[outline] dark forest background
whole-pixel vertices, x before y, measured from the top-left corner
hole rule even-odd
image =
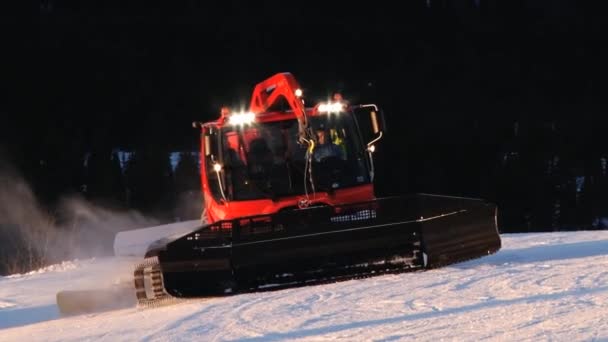
[[[201,203],[197,165],[198,133],[190,122],[216,119],[221,105],[246,105],[254,84],[277,72],[292,71],[303,87],[308,101],[324,100],[332,91],[340,91],[352,102],[375,102],[384,109],[389,131],[378,150],[377,196],[422,192],[487,198],[500,206],[499,226],[503,233],[608,228],[608,176],[607,109],[608,49],[602,12],[580,1],[524,1],[508,0],[368,2],[321,5],[310,2],[242,2],[76,1],[40,0],[39,16],[32,21],[3,16],[2,90],[0,140],[0,162],[28,184],[41,208],[55,220],[71,222],[69,217],[56,217],[58,202],[67,196],[78,196],[110,210],[135,210],[160,222],[199,218]],[[7,242],[16,223],[0,216],[0,241]],[[0,183],[6,190],[12,179],[5,176]]]

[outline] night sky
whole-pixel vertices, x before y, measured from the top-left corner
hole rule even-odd
[[[295,74],[311,100],[321,99],[333,90],[341,90],[354,100],[379,102],[389,113],[392,122],[413,119],[431,113],[457,119],[473,113],[483,119],[492,116],[543,115],[554,116],[566,106],[577,106],[584,101],[595,109],[603,101],[605,48],[600,17],[590,8],[582,8],[573,1],[441,1],[412,1],[407,4],[363,2],[334,5],[293,1],[240,2],[236,1],[206,2],[186,1],[173,4],[157,1],[103,1],[79,2],[45,0],[40,3],[39,40],[18,36],[22,24],[4,25],[18,35],[13,37],[16,68],[9,67],[9,103],[14,101],[3,116],[17,121],[8,132],[11,141],[22,139],[26,130],[32,133],[47,125],[57,126],[69,133],[84,134],[92,145],[97,134],[114,136],[112,144],[129,146],[145,138],[141,132],[148,120],[164,121],[163,143],[183,148],[192,142],[189,121],[214,119],[221,104],[246,104],[255,83],[277,72],[289,71]],[[506,108],[518,114],[499,113]]]
[[[401,110],[468,112],[477,111],[479,105],[502,106],[525,100],[542,107],[559,107],[565,102],[579,101],[585,90],[591,90],[589,96],[600,95],[594,88],[601,78],[591,79],[604,57],[598,18],[593,18],[591,9],[577,8],[573,2],[453,1],[414,1],[404,4],[349,3],[331,8],[314,3],[273,1],[257,2],[182,2],[178,5],[151,1],[106,1],[74,2],[46,0],[41,2],[38,42],[13,37],[17,45],[15,62],[19,64],[9,79],[17,83],[19,100],[12,112],[31,106],[27,121],[34,118],[84,128],[87,135],[108,129],[117,135],[120,144],[132,144],[142,123],[155,115],[167,119],[167,136],[187,134],[190,120],[213,118],[223,103],[247,103],[251,89],[255,83],[276,72],[287,71],[294,73],[309,95],[322,97],[335,88],[350,90],[346,95],[373,97],[401,119]],[[171,138],[166,143],[185,143]]]

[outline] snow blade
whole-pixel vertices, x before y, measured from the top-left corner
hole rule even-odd
[[[118,287],[116,288],[107,289],[75,290],[57,292],[56,299],[59,310],[62,315],[73,315],[94,313],[120,309],[131,307],[135,307],[137,304],[135,293],[133,288],[125,287]]]
[[[329,206],[284,210],[272,215],[263,215],[216,222],[184,236],[156,250],[164,289],[168,295],[178,297],[194,297],[261,290],[374,275],[390,272],[402,272],[443,266],[484,256],[499,251],[501,243],[496,224],[496,206],[483,200],[421,194],[411,196],[384,198],[368,202],[333,207]]]

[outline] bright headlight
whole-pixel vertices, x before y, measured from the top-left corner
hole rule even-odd
[[[330,102],[328,103],[323,103],[319,105],[318,109],[320,112],[331,113],[338,113],[344,110],[344,104],[340,102]]]
[[[251,112],[241,112],[243,113],[239,113],[231,114],[229,118],[229,124],[234,125],[241,125],[253,123],[255,120],[255,114]]]

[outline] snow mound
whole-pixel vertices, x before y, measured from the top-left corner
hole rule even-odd
[[[15,306],[15,304],[13,303],[5,302],[0,300],[0,309],[9,308]]]
[[[81,267],[81,261],[77,259],[76,260],[66,261],[56,264],[51,265],[35,270],[26,273],[20,274],[15,274],[7,276],[6,278],[16,278],[24,276],[40,274],[51,272],[63,272]]]

